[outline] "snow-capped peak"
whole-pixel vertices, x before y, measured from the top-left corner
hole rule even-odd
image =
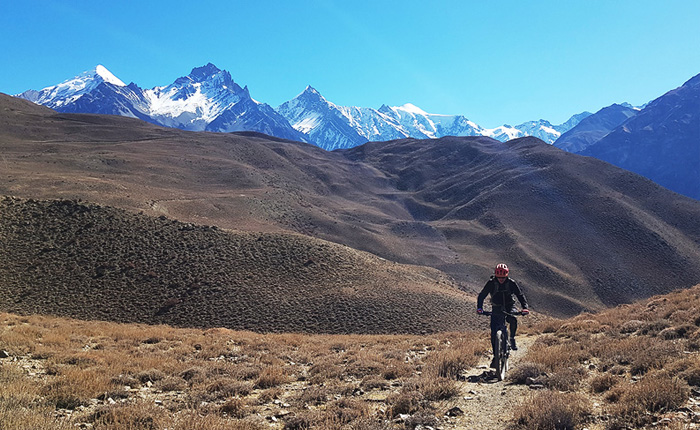
[[[100,76],[104,81],[117,86],[126,86],[122,81],[115,76],[107,69],[101,65],[97,65],[94,71],[96,75]]]
[[[427,115],[429,114],[418,107],[410,103],[406,103],[398,108],[398,109],[411,113],[419,115]]]
[[[40,91],[31,91],[24,93],[28,99],[36,103],[44,105],[54,109],[58,109],[75,101],[85,94],[91,92],[102,84],[107,83],[119,87],[127,87],[124,83],[110,72],[108,69],[101,65],[97,65],[94,69],[86,71],[75,77],[65,81],[57,85],[45,88]]]

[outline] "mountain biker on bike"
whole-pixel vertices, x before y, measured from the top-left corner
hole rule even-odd
[[[510,328],[510,342],[512,350],[517,350],[515,339],[517,328],[517,318],[504,312],[511,314],[516,313],[514,295],[518,298],[522,308],[522,314],[526,315],[529,313],[527,301],[522,291],[514,280],[508,277],[509,271],[508,266],[502,263],[496,266],[494,274],[486,284],[478,296],[477,301],[477,314],[483,314],[483,303],[487,295],[491,295],[492,311],[490,323],[492,344],[495,353],[496,347],[494,344],[495,332],[507,322]],[[491,364],[491,368],[495,368],[496,355]]]

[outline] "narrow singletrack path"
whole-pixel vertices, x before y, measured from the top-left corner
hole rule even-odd
[[[489,368],[492,356],[482,358],[477,366],[465,372],[458,383],[461,390],[460,396],[446,404],[446,410],[456,407],[460,409],[455,416],[449,418],[442,427],[446,429],[504,429],[507,423],[512,420],[514,410],[532,391],[528,386],[509,384],[507,376],[505,381],[498,381],[494,370]],[[517,368],[530,347],[536,340],[536,336],[521,335],[517,337],[518,351],[512,351],[509,360],[509,373]]]

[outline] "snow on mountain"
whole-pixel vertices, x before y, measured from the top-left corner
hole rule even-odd
[[[337,105],[327,100],[316,90],[309,86],[298,96],[275,109],[252,98],[247,87],[242,87],[234,82],[229,72],[220,69],[210,63],[205,66],[194,68],[189,75],[181,77],[171,84],[143,90],[134,83],[126,85],[102,65],[55,86],[45,88],[40,91],[29,90],[18,96],[63,112],[113,114],[138,118],[160,125],[194,131],[232,132],[237,131],[255,131],[287,139],[310,142],[328,150],[354,147],[369,141],[383,141],[407,138],[437,138],[445,136],[489,136],[502,141],[524,136],[535,136],[552,144],[561,134],[576,125],[587,113],[576,115],[562,125],[554,126],[545,120],[531,121],[514,127],[506,125],[492,129],[485,129],[461,115],[442,115],[429,113],[410,103],[395,107],[384,105],[378,109]]]
[[[189,75],[179,78],[171,85],[144,90],[134,84],[126,85],[100,64],[94,69],[62,83],[39,91],[26,91],[18,96],[40,104],[45,105],[61,112],[70,112],[112,114],[139,118],[160,125],[195,131],[207,130],[220,132],[243,131],[256,131],[291,140],[306,141],[305,135],[293,129],[285,119],[269,106],[252,99],[247,88],[242,88],[233,81],[230,74],[210,64],[193,69]]]
[[[448,135],[463,136],[468,136],[481,135],[483,130],[481,127],[460,115],[448,115],[430,114],[412,104],[409,103],[399,107],[389,107],[385,105],[380,108],[379,111],[393,118],[409,133],[411,137],[436,138]]]
[[[374,109],[339,106],[327,100],[315,89],[308,85],[303,92],[291,100],[280,105],[276,110],[297,130],[308,135],[311,142],[320,147],[329,151],[336,149],[351,148],[357,146],[381,136],[386,137],[379,140],[388,140],[407,137],[407,133],[399,130],[399,126]]]
[[[559,125],[552,125],[549,121],[541,119],[537,121],[529,121],[516,126],[505,125],[492,129],[485,129],[483,135],[488,136],[501,141],[505,141],[526,136],[534,136],[552,145],[561,135],[577,125],[584,119],[592,114],[589,112],[582,112],[571,117],[565,122]]]
[[[491,129],[485,129],[483,135],[503,142],[524,136],[523,132],[514,127],[506,124],[502,126]]]
[[[85,94],[89,93],[94,90],[102,83],[108,83],[120,87],[126,86],[122,81],[117,78],[102,65],[98,65],[96,68],[85,72],[71,79],[65,81],[57,85],[45,88],[40,91],[35,91],[31,90],[19,95],[35,103],[44,105],[54,109],[58,109],[73,102]]]
[[[413,104],[408,104],[398,107],[391,107],[384,105],[378,109],[358,107],[339,106],[327,100],[316,90],[310,86],[295,98],[279,106],[276,110],[285,117],[295,129],[309,135],[310,141],[327,150],[353,147],[369,141],[382,141],[400,139],[409,137],[420,138],[434,138],[450,135],[470,136],[481,134],[482,128],[462,116],[439,115],[427,113]]]

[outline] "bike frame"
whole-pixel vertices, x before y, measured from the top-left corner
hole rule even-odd
[[[508,367],[508,361],[511,348],[508,336],[508,331],[505,318],[496,330],[494,334],[492,331],[492,344],[494,347],[494,354],[497,359],[496,374],[499,380],[500,381],[504,380]],[[520,311],[512,313],[502,311],[500,312],[506,316],[510,316],[514,317],[520,315],[525,315]],[[484,311],[481,315],[490,316],[494,313],[490,311]]]

